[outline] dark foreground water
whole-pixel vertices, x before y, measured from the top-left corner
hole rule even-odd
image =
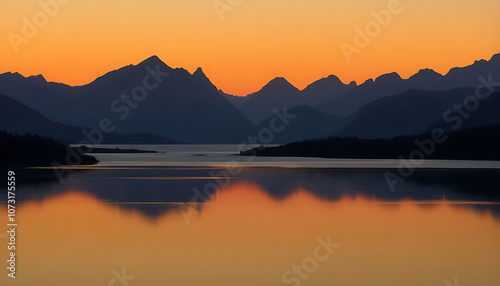
[[[192,146],[177,151],[164,147],[164,153],[123,155],[109,154],[98,155],[101,165],[69,172],[62,181],[53,178],[54,170],[44,169],[19,170],[15,176],[18,181],[16,251],[16,279],[7,278],[8,237],[0,235],[1,270],[0,285],[127,285],[131,286],[166,285],[442,285],[500,285],[500,170],[487,161],[488,169],[480,168],[481,162],[470,162],[474,170],[438,168],[443,162],[430,162],[435,168],[417,170],[391,190],[385,176],[388,171],[398,175],[398,170],[383,168],[388,162],[370,160],[362,169],[347,166],[365,163],[346,160],[334,162],[322,159],[271,158],[246,162],[234,157],[229,146]],[[3,228],[7,223],[7,210],[4,202],[0,208]],[[342,162],[337,168],[309,168],[311,167]]]

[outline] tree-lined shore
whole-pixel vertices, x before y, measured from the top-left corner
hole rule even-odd
[[[93,165],[99,162],[95,157],[84,154],[80,154],[77,148],[68,147],[69,145],[55,139],[44,137],[34,134],[23,134],[9,133],[5,131],[0,131],[0,155],[1,161],[0,165],[6,167],[29,167],[50,166],[55,162],[59,162],[63,163],[68,161],[67,157],[76,154],[81,158],[80,165]]]
[[[408,159],[412,154],[423,159],[482,160],[500,160],[500,125],[472,128],[446,134],[440,134],[439,138],[430,133],[413,136],[403,136],[390,139],[361,139],[353,137],[344,138],[332,137],[324,139],[313,139],[272,147],[260,147],[240,152],[240,155],[247,156],[306,157],[341,158],[362,159],[397,159],[401,156]]]

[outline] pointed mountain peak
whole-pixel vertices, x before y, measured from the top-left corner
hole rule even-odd
[[[432,69],[425,68],[427,69],[422,69],[417,72],[419,73],[417,73],[410,77],[410,78],[427,77],[442,77],[443,75],[437,72]]]
[[[352,81],[347,85],[350,86],[356,87],[357,86],[357,82],[356,81]]]
[[[168,68],[170,70],[172,69],[162,61],[158,56],[154,55],[146,59],[137,65],[139,67],[145,67],[149,66],[154,69],[157,65]]]
[[[264,86],[262,89],[268,89],[273,88],[271,89],[278,88],[283,89],[288,88],[297,89],[283,77],[276,77]]]
[[[203,71],[201,67],[198,67],[194,73],[193,72],[192,77],[195,81],[199,82],[216,89],[215,85],[213,85],[213,84]]]
[[[273,79],[267,84],[291,84],[283,77],[277,77]]]
[[[144,60],[142,63],[158,63],[162,62],[163,63],[159,57],[155,55],[152,56]]]
[[[393,73],[384,74],[380,76],[375,79],[375,82],[386,81],[392,81],[399,80],[403,79],[399,76],[399,74],[395,72],[391,72]]]
[[[172,68],[168,66],[156,56],[152,56],[135,65],[131,64],[109,72],[95,79],[91,84],[110,84],[113,82],[125,82],[135,79],[144,77],[145,68],[149,68],[153,70],[159,70],[163,72],[169,72],[173,70]]]
[[[198,67],[194,73],[193,74],[194,77],[202,77],[206,78],[206,76],[201,67]]]
[[[260,93],[273,94],[275,95],[284,94],[296,93],[301,92],[284,78],[282,77],[276,77],[269,82],[264,86],[257,92],[248,95],[251,96]]]

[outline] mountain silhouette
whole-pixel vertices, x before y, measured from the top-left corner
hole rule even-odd
[[[320,104],[314,107],[321,111],[327,113],[335,114],[343,116],[349,115],[363,105],[368,103],[378,98],[382,97],[382,95],[389,96],[407,90],[404,86],[404,80],[396,73],[389,73],[391,74],[380,75],[374,82],[371,78],[357,87],[334,99]]]
[[[473,64],[469,66],[461,68],[453,68],[444,76],[428,69],[422,70],[406,80],[400,78],[397,74],[393,73],[380,76],[375,81],[369,80],[339,97],[330,100],[313,107],[323,112],[345,116],[351,115],[365,105],[378,99],[398,94],[411,89],[421,89],[431,91],[445,91],[461,87],[474,87],[480,84],[478,77],[481,76],[487,79],[490,74],[494,78],[500,78],[500,54],[495,54],[489,61],[483,60],[477,61]]]
[[[219,90],[219,93],[231,103],[237,108],[240,109],[246,101],[247,99],[247,97],[237,96],[229,94],[226,93],[221,90]]]
[[[286,80],[282,77],[277,77],[269,82],[261,89],[258,92],[248,95],[246,100],[241,107],[241,110],[255,125],[273,114],[273,109],[276,108],[280,109],[285,106],[289,106],[291,107],[296,106],[299,102],[300,91]]]
[[[54,138],[69,143],[79,143],[83,141],[88,141],[88,138],[81,132],[85,130],[89,132],[89,128],[85,128],[58,123],[48,119],[38,112],[7,96],[0,94],[0,130],[4,130],[8,132],[15,132],[19,134],[27,134],[25,133],[37,134],[41,136]],[[155,135],[137,134],[127,134],[111,133],[103,136],[103,143],[112,144],[145,144],[149,143],[166,144],[178,143],[178,142]]]
[[[469,66],[458,68],[453,68],[444,76],[431,69],[422,69],[407,79],[403,79],[395,72],[382,75],[374,79],[369,79],[359,85],[354,82],[345,85],[337,76],[332,75],[314,82],[300,92],[283,78],[274,79],[258,92],[250,94],[245,97],[224,96],[243,112],[254,124],[258,124],[266,117],[272,116],[272,108],[282,109],[285,105],[289,108],[301,105],[307,105],[324,113],[337,115],[345,117],[351,115],[365,105],[378,99],[398,94],[413,89],[418,89],[432,91],[446,91],[461,87],[473,87],[479,84],[478,75],[486,78],[490,75],[496,78],[500,77],[500,54],[495,54],[489,61],[483,60],[477,61]]]
[[[475,94],[475,88],[459,88],[448,91],[442,92],[435,92],[419,90],[412,90],[396,95],[377,100],[363,107],[357,112],[351,116],[351,122],[341,130],[331,135],[339,137],[378,138],[392,138],[398,136],[413,135],[423,133],[427,131],[438,122],[442,122],[443,117],[448,110],[453,110],[455,104],[463,103],[466,98]],[[499,93],[491,95],[488,100],[480,103],[480,107],[474,112],[472,117],[463,120],[462,128],[484,126],[500,123],[500,106]],[[449,127],[455,124],[450,123],[440,124],[446,131],[454,131]]]
[[[456,130],[462,130],[470,128],[480,127],[485,126],[500,125],[500,92],[491,94],[488,98],[483,101],[479,101],[478,109],[470,112],[464,109],[466,118],[461,117],[457,112],[447,118],[451,118],[451,123],[446,121],[442,119],[438,120],[435,124],[431,125],[428,131],[430,132],[436,128],[440,128],[448,132],[454,131],[453,127],[458,123],[458,118],[460,118],[460,125],[456,125]],[[454,118],[450,117],[454,115]]]
[[[433,90],[437,88],[446,89],[446,87],[440,87],[444,76],[440,74],[431,69],[421,69],[419,72],[411,76],[407,81],[410,86],[414,86],[424,90]]]
[[[272,116],[267,119],[262,121],[255,129],[254,133],[258,134],[259,131],[274,125],[278,125],[278,131],[273,133],[273,140],[268,143],[278,144],[287,143],[307,139],[327,137],[347,124],[347,121],[335,115],[327,114],[318,111],[309,106],[301,105],[287,110],[287,114],[295,116],[287,125],[283,124],[276,124],[274,118],[277,116]]]
[[[463,67],[456,67],[451,69],[445,77],[445,88],[448,89],[458,86],[476,86],[479,84],[478,80],[478,76],[482,76],[487,79],[490,74],[495,78],[498,78],[500,74],[500,54],[494,54],[489,61],[485,60],[481,60],[475,61],[475,63],[469,66]]]
[[[288,82],[285,78],[279,77],[274,79],[267,84],[260,90],[245,97],[238,97],[225,95],[225,97],[244,113],[254,124],[258,124],[263,120],[273,115],[272,110],[275,108],[279,110],[283,109],[284,107],[291,108],[301,105],[312,106],[337,97],[356,87],[356,83],[352,82],[346,86],[338,77],[331,75],[312,83],[301,91]]]
[[[144,133],[156,135],[188,143],[239,143],[247,137],[253,126],[244,115],[225,99],[199,68],[193,75],[181,68],[173,69],[166,65],[158,57],[154,56],[136,65],[130,65],[107,73],[86,85],[72,87],[65,85],[37,80],[10,73],[0,75],[0,92],[7,94],[38,111],[49,119],[66,124],[96,128],[103,118],[111,118],[116,125],[116,132],[127,133]],[[123,97],[128,95],[129,99],[134,90],[145,99],[141,101],[134,101],[132,106],[122,101]],[[155,85],[145,96],[137,91],[144,90],[145,77],[148,77],[147,85]]]
[[[381,75],[374,80],[370,79],[359,85],[354,82],[345,85],[337,76],[331,75],[314,82],[301,91],[282,77],[274,78],[257,92],[241,97],[230,95],[217,88],[200,67],[192,74],[182,68],[171,68],[154,55],[136,65],[129,65],[109,72],[82,86],[72,86],[48,81],[41,75],[25,77],[17,73],[5,73],[0,76],[0,92],[37,111],[47,119],[65,125],[98,128],[102,119],[110,119],[116,126],[116,132],[124,134],[148,134],[186,143],[241,143],[250,135],[269,125],[274,115],[273,109],[282,110],[286,107],[298,115],[285,130],[276,134],[273,142],[282,143],[309,138],[333,135],[352,136],[371,138],[418,134],[439,123],[441,113],[457,102],[463,101],[464,96],[475,94],[473,90],[480,82],[479,75],[486,81],[500,79],[500,54],[496,54],[489,60],[479,60],[469,66],[451,69],[445,76],[430,69],[423,69],[406,80],[394,72]],[[466,126],[472,127],[496,123],[495,103],[476,115]]]
[[[336,98],[357,86],[356,82],[352,82],[347,85],[342,82],[336,75],[331,75],[326,77],[312,83],[305,88],[302,92],[301,101],[300,99],[301,104],[313,106]]]

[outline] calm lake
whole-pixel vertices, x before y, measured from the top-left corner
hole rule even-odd
[[[17,279],[7,278],[8,238],[0,233],[0,251],[3,263],[0,285],[113,285],[117,286],[190,285],[342,285],[419,286],[426,285],[463,286],[500,285],[500,162],[458,161],[426,161],[391,189],[387,181],[388,172],[398,176],[399,160],[342,160],[311,158],[259,158],[234,156],[238,151],[238,145],[100,145],[109,148],[131,148],[160,151],[153,154],[95,154],[100,164],[67,172],[63,180],[51,179],[55,171],[45,168],[20,170],[17,174]],[[7,220],[7,209],[2,202],[0,213]]]

